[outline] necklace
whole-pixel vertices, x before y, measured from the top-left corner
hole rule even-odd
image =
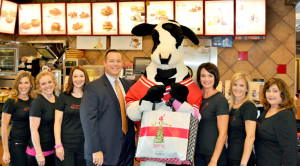
[[[234,105],[236,107],[240,105],[245,101],[246,97],[243,98],[239,100],[235,100]]]

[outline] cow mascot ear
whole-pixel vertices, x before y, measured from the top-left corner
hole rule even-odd
[[[183,32],[183,35],[187,37],[189,39],[196,45],[200,44],[199,43],[199,40],[195,33],[190,29],[188,27],[181,25],[180,25]]]
[[[143,24],[140,24],[134,27],[131,32],[133,35],[140,36],[144,36],[151,35],[153,30],[156,26],[156,23],[155,25],[153,24],[141,23]]]

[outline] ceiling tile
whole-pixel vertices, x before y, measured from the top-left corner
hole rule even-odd
[[[295,27],[296,23],[295,24],[296,20],[296,16],[295,12],[296,14],[295,8],[292,8],[290,12],[285,16],[284,15],[283,20],[291,27]]]
[[[230,67],[238,60],[238,52],[235,48],[231,47],[232,48],[225,48],[223,52],[220,54],[219,55],[226,64],[227,65]]]
[[[256,79],[264,79],[263,75],[262,74],[258,72],[259,71],[255,69],[250,75],[251,76],[251,80]]]
[[[250,74],[254,69],[254,67],[247,61],[237,61],[232,67],[231,69],[235,72],[242,72]]]
[[[273,61],[278,64],[287,64],[290,60],[294,58],[294,55],[290,53],[288,49],[284,46],[282,45],[276,49],[271,55],[270,58],[272,58]]]
[[[248,40],[242,41],[234,40],[233,43],[233,47],[234,47],[239,51],[247,51],[252,47],[254,46],[252,45],[256,45],[255,44],[252,40]]]
[[[248,52],[248,61],[255,67],[256,67],[261,63],[267,58],[267,56],[261,48],[256,45],[254,45]]]
[[[288,48],[289,51],[294,55],[296,55],[296,43],[295,45],[296,39],[296,32],[295,32],[283,43],[286,48]]]
[[[224,83],[223,84],[224,86],[225,80],[231,80],[233,75],[235,74],[230,68],[223,76],[222,75],[220,80]]]
[[[267,30],[269,30],[274,27],[274,26],[278,21],[280,18],[278,14],[273,10],[271,8],[267,7],[267,14],[266,12],[267,16],[266,21]]]
[[[257,69],[259,72],[259,73],[263,75],[265,80],[266,80],[273,77],[276,74],[277,64],[275,63],[274,62],[271,58],[268,58],[258,66]]]
[[[218,63],[217,61],[218,64],[217,65],[219,70],[220,76],[223,76],[224,74],[229,68],[222,59],[223,58],[218,57]]]
[[[296,76],[296,72],[295,67],[296,69],[295,65],[296,61],[295,63],[295,58],[291,60],[287,65],[287,73],[292,79],[293,77],[295,81]]]
[[[267,56],[272,54],[275,50],[280,44],[280,42],[269,32],[268,31],[266,38],[266,40],[260,40],[257,44],[266,54]]]
[[[283,21],[280,20],[270,31],[279,41],[283,42],[291,35],[295,32],[294,27],[293,29],[287,24]]]
[[[275,78],[279,78],[283,80],[287,85],[288,87],[292,85],[294,82],[287,74],[277,74],[273,77]]]
[[[274,3],[270,4],[270,8],[272,8],[276,13],[282,17],[286,16],[287,15],[289,11],[293,10],[294,7],[292,6],[287,6],[283,5],[284,3],[284,1],[282,0],[275,0]]]

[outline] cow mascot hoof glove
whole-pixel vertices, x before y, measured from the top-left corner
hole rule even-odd
[[[144,75],[131,87],[126,96],[126,100],[127,114],[130,119],[134,121],[140,121],[142,116],[143,112],[155,110],[156,111],[173,111],[190,113],[200,120],[199,108],[202,101],[202,93],[188,73],[188,69],[184,63],[184,57],[182,44],[184,36],[191,40],[194,44],[198,45],[199,41],[195,33],[188,28],[177,23],[176,21],[168,20],[156,25],[144,23],[136,26],[132,29],[132,34],[138,36],[144,36],[151,35],[154,43],[151,56],[151,62],[147,67]],[[142,161],[141,166],[150,165],[148,166],[167,165],[164,163],[149,161]]]

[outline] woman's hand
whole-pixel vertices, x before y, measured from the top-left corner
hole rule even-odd
[[[56,149],[56,155],[62,162],[64,159],[64,150],[63,146],[60,146],[60,147]]]
[[[44,166],[45,164],[45,158],[43,154],[41,155],[36,155],[36,159],[38,164],[38,166]]]
[[[4,152],[3,155],[3,161],[5,164],[9,164],[10,162],[10,153],[8,152]]]

